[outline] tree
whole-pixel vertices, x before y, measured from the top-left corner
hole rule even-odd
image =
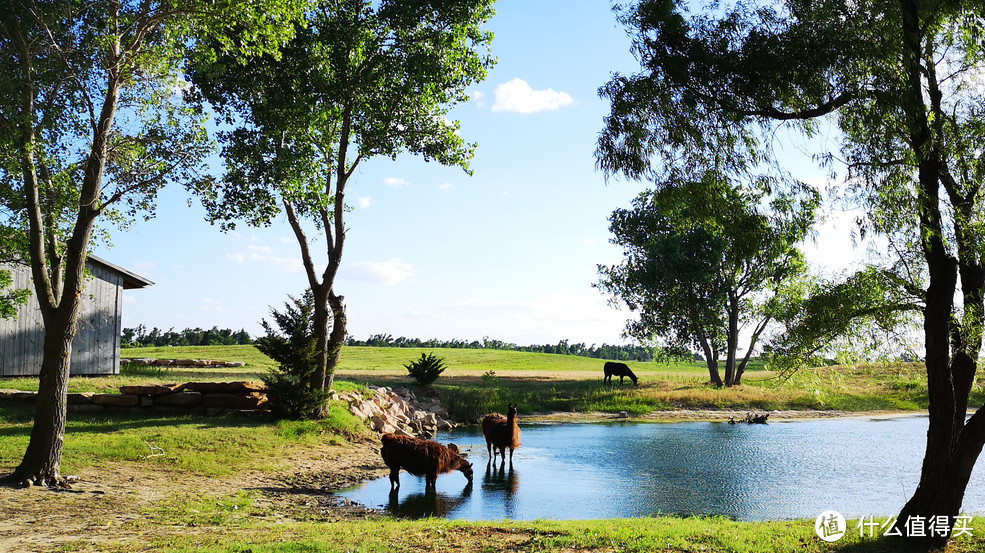
[[[303,6],[291,0],[269,0],[245,4],[230,0],[191,0],[178,3],[125,0],[74,1],[70,0],[3,0],[0,15],[0,189],[3,193],[0,227],[24,237],[45,330],[35,423],[24,459],[10,478],[20,482],[59,484],[59,472],[66,423],[66,399],[72,344],[85,276],[85,263],[92,238],[106,228],[99,221],[125,226],[141,215],[150,216],[158,190],[167,182],[190,179],[209,148],[202,130],[201,114],[185,106],[179,96],[184,84],[180,72],[185,50],[208,35],[235,27],[244,31],[237,40],[223,43],[239,56],[263,50],[269,43],[282,41],[291,28],[278,24],[278,17],[295,15]]]
[[[784,292],[807,270],[797,244],[803,240],[812,226],[818,199],[809,193],[801,203],[780,195],[764,208],[768,197],[739,190],[715,172],[706,172],[698,181],[671,176],[659,189],[646,191],[637,197],[631,210],[617,209],[610,218],[613,243],[623,247],[625,259],[620,265],[599,267],[601,278],[597,286],[627,304],[639,317],[627,323],[626,333],[644,343],[656,337],[666,338],[674,351],[691,351],[694,346],[704,353],[712,385],[741,385],[741,377],[759,339],[786,300]],[[737,355],[740,333],[749,328],[749,344],[741,360]],[[719,361],[725,355],[725,379],[720,376]]]
[[[458,124],[445,117],[453,104],[466,99],[466,87],[483,78],[492,61],[485,52],[492,35],[480,27],[492,15],[491,0],[420,0],[408,1],[324,0],[296,30],[296,36],[277,56],[268,55],[243,65],[221,55],[200,59],[191,75],[203,98],[223,114],[234,130],[221,133],[226,169],[221,181],[202,181],[200,192],[212,222],[221,222],[223,229],[234,228],[236,219],[252,225],[268,225],[279,212],[285,213],[298,242],[307,279],[314,298],[314,331],[318,340],[319,366],[309,382],[313,390],[330,389],[347,332],[344,298],[336,292],[335,279],[341,264],[346,234],[344,218],[346,188],[359,163],[376,156],[394,157],[405,151],[467,170],[475,145],[465,143],[458,134]],[[325,236],[326,266],[317,270],[303,221],[308,220]]]
[[[288,418],[297,419],[313,418],[320,412],[329,395],[327,390],[308,387],[312,374],[318,370],[317,338],[314,333],[314,299],[310,290],[306,290],[300,299],[289,295],[290,302],[285,303],[285,309],[281,312],[271,309],[270,313],[276,328],[265,320],[261,321],[266,334],[255,342],[257,349],[279,363],[278,367],[268,372],[263,378],[268,390],[274,410]]]
[[[634,47],[645,70],[634,76],[616,75],[601,92],[613,101],[599,145],[600,164],[608,170],[643,175],[669,166],[716,162],[732,171],[754,165],[779,165],[778,156],[764,142],[782,124],[811,137],[825,123],[839,126],[840,152],[819,152],[820,159],[845,161],[845,190],[867,212],[863,228],[892,237],[898,261],[867,269],[900,290],[858,314],[918,311],[921,315],[930,402],[926,452],[917,489],[901,511],[897,523],[901,528],[910,517],[949,516],[952,528],[971,472],[985,441],[985,407],[967,416],[968,401],[981,353],[985,291],[982,216],[985,126],[985,97],[977,83],[985,62],[983,3],[966,1],[922,2],[918,0],[852,2],[839,0],[805,1],[721,9],[690,5],[691,17],[679,1],[648,0],[621,11],[621,19],[634,31]],[[921,542],[932,548],[946,544],[946,531]],[[834,316],[833,323],[843,325],[845,317]],[[908,295],[918,301],[892,301]],[[810,336],[831,337],[831,333],[815,332]]]

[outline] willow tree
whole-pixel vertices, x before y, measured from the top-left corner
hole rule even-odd
[[[314,303],[314,332],[317,338],[318,366],[310,378],[310,390],[330,390],[346,334],[346,307],[335,286],[345,244],[345,197],[350,180],[360,163],[377,156],[395,158],[404,151],[467,170],[476,145],[465,142],[458,134],[459,125],[446,116],[454,104],[466,100],[466,87],[484,78],[492,60],[486,51],[493,35],[481,27],[493,15],[492,0],[323,0],[296,29],[296,37],[279,52],[243,64],[221,55],[200,58],[191,75],[203,98],[223,115],[231,130],[220,132],[226,169],[220,180],[202,182],[199,191],[211,221],[229,230],[240,220],[255,226],[269,226],[276,216],[284,212],[296,237]],[[325,235],[326,264],[318,267],[307,236],[306,223]]]
[[[0,6],[0,188],[3,192],[0,220],[5,236],[27,237],[21,259],[29,260],[45,329],[37,407],[31,437],[23,461],[10,477],[19,483],[58,484],[66,422],[66,400],[72,346],[85,276],[85,263],[93,234],[113,223],[125,225],[139,216],[151,216],[157,191],[169,181],[186,180],[209,150],[199,114],[183,105],[181,70],[187,49],[205,37],[234,28],[243,31],[238,40],[223,43],[238,56],[254,53],[283,40],[290,29],[281,23],[304,9],[294,0],[267,0],[245,4],[234,0],[190,0],[181,2],[40,0],[4,0]]]
[[[970,474],[985,442],[985,407],[966,415],[982,344],[985,283],[983,212],[985,97],[980,81],[985,64],[983,2],[902,0],[898,1],[807,0],[727,6],[652,0],[619,9],[621,19],[631,30],[643,71],[632,76],[615,75],[601,92],[613,102],[598,147],[599,162],[607,171],[638,175],[658,174],[667,168],[714,163],[733,171],[783,164],[769,142],[779,124],[811,136],[826,124],[838,126],[839,151],[818,151],[819,159],[844,159],[845,193],[866,210],[868,230],[912,238],[913,250],[901,249],[897,262],[865,269],[880,286],[898,289],[856,315],[918,310],[921,315],[929,396],[929,429],[919,485],[898,516],[901,527],[912,517],[949,517],[924,543],[935,548],[945,543],[959,510]],[[833,316],[829,323],[847,327],[846,317]],[[804,335],[818,339],[834,335],[818,331]]]

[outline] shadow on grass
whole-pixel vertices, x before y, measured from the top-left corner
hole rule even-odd
[[[221,417],[209,417],[194,415],[178,415],[168,416],[164,415],[140,416],[107,413],[107,414],[88,414],[83,418],[73,417],[70,413],[68,421],[68,430],[73,433],[107,433],[125,430],[170,427],[179,424],[190,424],[202,429],[237,427],[242,428],[255,428],[274,424],[278,419],[269,415],[260,415],[248,417],[225,416]],[[16,426],[0,427],[0,437],[30,436],[31,430],[31,423],[33,419],[33,409],[29,406],[0,406],[0,424],[11,424]]]

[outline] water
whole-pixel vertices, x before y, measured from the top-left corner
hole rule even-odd
[[[590,519],[660,515],[719,515],[742,520],[813,518],[825,510],[834,509],[849,517],[896,514],[910,496],[918,482],[928,422],[924,416],[899,418],[854,418],[783,422],[755,425],[700,422],[678,423],[634,423],[521,425],[523,446],[514,453],[513,466],[489,465],[484,439],[478,429],[459,430],[438,437],[444,443],[455,441],[474,464],[475,476],[471,487],[459,471],[439,476],[436,493],[425,493],[424,480],[402,471],[400,493],[390,496],[387,476],[339,494],[354,501],[404,517],[436,516],[472,520]],[[979,463],[970,480],[962,512],[985,513],[985,479]]]

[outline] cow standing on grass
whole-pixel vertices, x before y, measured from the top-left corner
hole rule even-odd
[[[613,376],[619,376],[621,385],[623,382],[623,378],[628,377],[631,379],[634,385],[638,384],[638,378],[625,363],[608,361],[604,365],[604,377],[603,381],[606,383],[611,384]]]

